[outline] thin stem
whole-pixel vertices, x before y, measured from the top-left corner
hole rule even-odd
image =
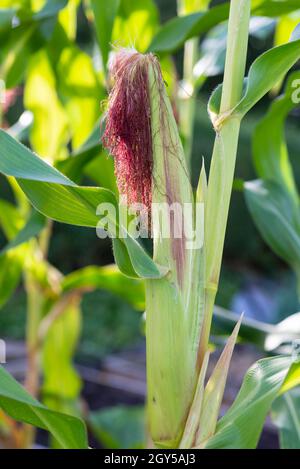
[[[199,42],[198,38],[193,38],[185,42],[184,48],[183,71],[183,88],[180,92],[179,107],[179,122],[180,132],[183,138],[183,145],[188,169],[191,169],[191,162],[193,142],[196,104],[196,95],[204,80],[196,80],[194,76],[194,67],[197,61]],[[178,15],[184,15],[207,10],[209,2],[208,0],[178,0]]]
[[[196,96],[195,81],[193,77],[193,70],[197,59],[198,41],[197,37],[186,41],[184,48],[184,58],[183,81],[183,89],[179,91],[181,96],[180,101],[179,126],[183,138],[184,150],[188,167],[190,170],[191,164],[192,148],[193,142],[194,126],[196,102]]]
[[[25,277],[25,285],[27,296],[27,311],[26,334],[26,339],[28,362],[28,367],[25,385],[27,389],[33,396],[37,396],[39,385],[38,386],[39,377],[39,351],[38,334],[39,326],[42,315],[42,308],[43,296],[37,283],[31,272],[26,272]]]
[[[53,225],[53,221],[49,219],[47,219],[45,228],[43,230],[40,235],[39,240],[40,249],[44,259],[46,259],[48,255],[49,245],[52,232]]]
[[[205,214],[206,218],[205,233],[206,277],[205,310],[205,316],[200,345],[199,358],[201,363],[208,344],[212,313],[219,279],[224,243],[236,159],[240,125],[240,120],[234,117],[225,120],[216,137],[210,170]],[[232,0],[231,4],[228,29],[227,50],[220,113],[228,111],[238,103],[242,95],[247,51],[251,0]]]
[[[223,88],[220,111],[222,113],[228,111],[240,101],[242,94],[247,53],[249,28],[250,10],[251,0],[231,0],[231,6],[229,20],[226,59],[224,73]]]
[[[41,343],[39,335],[40,325],[43,315],[44,295],[39,284],[31,272],[25,272],[25,288],[27,296],[27,310],[26,333],[27,363],[27,369],[25,383],[25,387],[32,396],[37,397],[39,390],[40,366]],[[50,239],[52,228],[52,221],[48,221],[46,226],[41,235],[36,246],[33,246],[33,256],[47,258]],[[31,448],[35,438],[36,430],[33,426],[25,425],[25,447]]]
[[[32,396],[37,397],[39,389],[40,359],[40,349],[38,341],[38,335],[39,325],[42,315],[42,310],[43,296],[36,281],[30,272],[25,272],[25,288],[27,296],[27,308],[26,331],[27,366],[25,386],[28,391]],[[34,442],[36,433],[35,427],[26,424],[24,427],[24,446],[27,448],[31,448]]]

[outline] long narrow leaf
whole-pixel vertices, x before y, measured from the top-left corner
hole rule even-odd
[[[0,171],[7,176],[12,176],[16,178],[20,186],[36,209],[46,216],[60,222],[89,227],[97,227],[101,219],[97,215],[97,209],[100,203],[109,204],[110,208],[114,209],[117,217],[119,207],[115,197],[111,191],[101,188],[78,186],[72,181],[57,170],[39,158],[24,146],[15,140],[4,131],[0,129]],[[126,248],[131,263],[136,275],[145,278],[159,278],[165,275],[169,269],[158,266],[146,252],[135,238],[131,237],[123,226],[120,230],[127,234],[120,240]],[[108,218],[112,229],[118,230],[118,222],[112,213],[108,213]]]
[[[231,407],[225,415],[218,423],[215,435],[207,441],[205,448],[215,448],[252,449],[256,447],[267,415],[273,402],[277,396],[291,366],[292,362],[291,357],[281,357],[280,356],[260,360],[253,365],[248,371],[245,376],[242,386],[236,399]]]
[[[10,416],[18,421],[24,422],[48,430],[59,442],[62,447],[66,449],[83,449],[88,447],[86,429],[84,424],[80,419],[53,411],[42,405],[29,394],[25,390],[19,383],[17,383],[1,366],[0,371],[0,408],[4,410]]]

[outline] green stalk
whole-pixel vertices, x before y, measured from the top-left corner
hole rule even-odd
[[[201,344],[199,352],[200,363],[207,349],[213,309],[219,281],[225,234],[232,188],[240,127],[240,117],[232,116],[224,119],[220,128],[216,129],[216,136],[210,170],[207,194],[207,202],[205,212],[205,253],[206,257],[205,290],[205,323],[202,331]],[[241,100],[247,52],[251,0],[232,0],[231,4],[228,30],[227,51],[221,102],[220,109],[220,115],[225,115]]]
[[[188,168],[191,169],[191,162],[193,141],[196,103],[196,94],[199,89],[200,88],[195,86],[195,79],[193,75],[194,67],[197,61],[198,56],[199,38],[192,38],[185,42],[184,48],[183,69],[183,90],[179,90],[182,95],[179,101],[179,126],[183,141],[184,150]],[[209,4],[209,0],[178,0],[178,14],[179,16],[207,10]]]
[[[33,396],[37,396],[39,385],[39,348],[38,333],[40,321],[42,317],[42,310],[43,296],[41,293],[40,288],[31,272],[30,271],[25,273],[25,286],[27,297],[27,311],[26,334],[26,340],[28,360],[28,367],[26,379],[26,388]]]
[[[25,387],[32,396],[37,397],[39,389],[40,359],[40,354],[38,338],[38,334],[39,326],[42,315],[42,310],[43,298],[38,284],[30,271],[26,271],[24,279],[25,283],[25,288],[27,299],[26,334],[27,367],[25,382]],[[36,434],[36,428],[33,426],[25,424],[24,427],[24,447],[31,449],[34,443]]]
[[[37,397],[39,392],[39,382],[41,367],[40,361],[41,359],[41,345],[39,335],[40,324],[43,316],[43,308],[45,300],[41,287],[30,269],[26,269],[24,279],[27,298],[26,338],[27,360],[27,369],[25,382],[25,386],[32,396]],[[38,258],[42,257],[47,258],[49,243],[52,229],[52,222],[48,220],[47,225],[41,234],[37,245],[32,246],[33,252],[33,256]],[[34,443],[36,432],[35,426],[25,425],[24,446],[30,449]]]

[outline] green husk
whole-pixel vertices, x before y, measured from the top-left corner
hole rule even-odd
[[[197,377],[197,356],[201,325],[201,286],[199,276],[201,249],[188,250],[185,239],[175,239],[171,229],[171,237],[160,239],[161,229],[158,218],[152,217],[152,224],[154,239],[154,261],[169,267],[169,273],[163,279],[146,282],[146,319],[148,403],[150,433],[156,446],[171,448],[177,447],[183,431],[188,412],[192,399]],[[194,205],[192,189],[190,183],[183,150],[173,113],[157,63],[149,61],[149,88],[150,92],[153,153],[153,180],[152,203],[157,204],[188,203]]]

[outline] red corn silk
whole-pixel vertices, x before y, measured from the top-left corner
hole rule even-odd
[[[127,197],[127,204],[140,203],[145,205],[147,210],[150,211],[151,203],[151,196],[153,157],[151,122],[151,111],[148,76],[149,60],[157,60],[151,55],[144,56],[134,51],[124,50],[117,53],[111,66],[110,72],[114,85],[109,98],[109,105],[106,120],[106,127],[102,140],[103,144],[115,158],[115,169],[118,187],[120,194]]]

